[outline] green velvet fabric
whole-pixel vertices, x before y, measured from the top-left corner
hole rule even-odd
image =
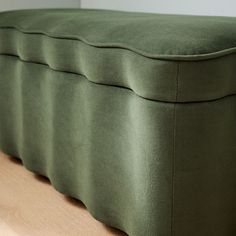
[[[55,70],[71,72],[84,75],[89,80],[95,83],[125,87],[131,89],[139,96],[153,100],[172,102],[193,102],[217,99],[236,92],[236,82],[234,78],[236,71],[235,63],[236,57],[236,19],[231,17],[211,17],[189,16],[168,15],[106,11],[61,9],[63,10],[25,10],[0,13],[0,54],[15,55],[26,61],[30,61],[48,65]]]
[[[0,13],[0,149],[13,156],[20,158],[29,170],[47,176],[58,191],[81,200],[96,219],[118,228],[132,236],[236,236],[236,173],[235,168],[236,144],[236,127],[235,123],[236,111],[235,53],[235,18],[213,17],[180,16],[88,10],[64,10],[34,10],[7,12]]]
[[[0,27],[18,28],[27,33],[39,33],[58,38],[69,38],[78,39],[90,45],[100,47],[110,47],[125,48],[148,57],[167,59],[192,59],[209,58],[224,54],[236,50],[236,34],[235,30],[236,24],[234,17],[220,17],[198,16],[136,13],[100,10],[59,9],[49,10],[26,10],[1,13]]]

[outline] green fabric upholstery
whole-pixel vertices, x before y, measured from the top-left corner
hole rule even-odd
[[[26,61],[31,61],[48,65],[55,70],[72,72],[84,75],[89,80],[96,83],[125,87],[131,89],[139,96],[153,100],[172,102],[187,102],[211,100],[220,98],[230,94],[234,94],[236,90],[236,82],[234,78],[236,71],[235,63],[236,57],[236,19],[231,17],[211,17],[164,15],[107,11],[61,9],[63,10],[26,10],[1,13],[0,22],[0,54],[8,54],[17,56]],[[178,76],[178,84],[175,82]]]
[[[0,13],[0,149],[9,154],[21,159],[26,168],[49,178],[52,184],[58,191],[81,200],[96,219],[118,228],[132,236],[236,236],[236,170],[236,126],[235,122],[236,112],[236,57],[235,53],[236,41],[236,18],[164,15],[96,10],[48,9],[44,10],[25,10]]]
[[[0,26],[6,28],[16,28],[27,33],[36,33],[45,34],[52,37],[78,39],[92,46],[101,47],[125,48],[148,57],[166,59],[184,59],[189,60],[205,58],[210,58],[236,51],[236,34],[235,30],[236,24],[234,17],[219,17],[197,16],[171,15],[157,14],[135,13],[100,10],[56,9],[54,10],[26,10],[1,13]]]

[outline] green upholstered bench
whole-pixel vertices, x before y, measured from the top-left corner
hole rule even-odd
[[[236,18],[224,17],[190,16],[151,14],[100,10],[54,9],[52,10],[25,10],[0,13],[0,149],[9,154],[20,158],[28,169],[48,177],[58,191],[82,200],[94,217],[107,224],[118,228],[133,236],[236,236],[236,56]]]

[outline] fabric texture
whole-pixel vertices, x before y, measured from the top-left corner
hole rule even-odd
[[[209,17],[151,14],[108,11],[60,9],[62,10],[26,10],[7,12],[2,12],[0,16],[0,54],[8,54],[17,56],[24,60],[48,65],[55,70],[77,73],[86,76],[86,78],[95,83],[125,87],[131,89],[138,95],[147,99],[170,102],[194,102],[218,99],[236,92],[236,83],[234,77],[236,70],[235,63],[236,53],[236,22],[234,17]],[[178,87],[175,81],[178,76]]]
[[[129,236],[232,236],[236,234],[236,173],[235,168],[236,144],[236,133],[235,56],[234,49],[236,42],[235,18],[221,17],[182,16],[90,10],[53,9],[55,10],[27,10],[0,13],[0,149],[9,154],[21,159],[25,167],[32,171],[48,177],[55,188],[65,194],[81,200],[96,219],[125,231]]]

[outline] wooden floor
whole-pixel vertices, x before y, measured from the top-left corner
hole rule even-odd
[[[111,236],[126,235],[119,231],[108,227],[97,221],[92,217],[81,202],[64,196],[56,191],[50,184],[46,178],[33,174],[24,168],[19,160],[7,156],[0,152],[0,235],[3,236]]]

